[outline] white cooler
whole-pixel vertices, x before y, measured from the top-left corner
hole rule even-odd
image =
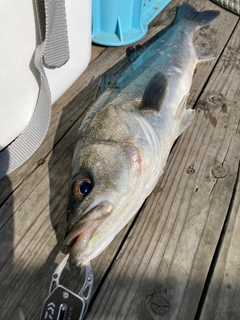
[[[0,14],[0,35],[1,39],[0,60],[0,75],[1,79],[0,92],[0,150],[5,149],[0,152],[0,169],[2,172],[0,178],[12,171],[16,166],[11,169],[11,162],[16,162],[10,150],[1,164],[1,154],[6,150],[8,145],[21,134],[28,125],[33,115],[37,102],[39,94],[39,88],[41,81],[40,73],[35,66],[34,62],[36,49],[40,44],[40,40],[37,19],[33,1],[19,0],[2,0]],[[43,64],[49,86],[51,93],[51,102],[54,103],[73,83],[78,78],[88,65],[91,54],[91,0],[76,0],[62,1],[65,6],[66,28],[68,40],[69,60],[60,67],[54,68],[48,68]],[[52,7],[53,0],[48,0],[50,4],[49,12],[47,12],[47,16],[51,14]],[[50,20],[48,27],[50,30],[53,26]],[[55,39],[51,39],[52,42],[59,40],[54,34]]]

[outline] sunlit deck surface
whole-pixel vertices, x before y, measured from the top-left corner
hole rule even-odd
[[[211,61],[202,63],[197,66],[187,106],[196,109],[196,115],[192,123],[175,144],[170,155],[162,177],[134,220],[125,227],[106,250],[92,262],[95,276],[93,299],[86,319],[170,320],[179,319],[219,320],[240,319],[240,195],[239,172],[240,146],[240,18],[208,1],[189,0],[188,2],[200,10],[215,9],[220,11],[221,15],[207,27],[196,33],[196,44],[205,49],[212,49],[216,58]],[[22,166],[0,182],[1,223],[0,260],[0,318],[7,320],[39,319],[43,303],[47,296],[52,272],[65,255],[61,252],[66,226],[66,213],[69,173],[73,141],[85,111],[92,104],[100,76],[105,73],[112,74],[121,72],[130,64],[126,58],[126,47],[106,47],[93,45],[91,62],[86,70],[66,93],[53,105],[52,120],[47,136],[38,151]],[[148,33],[139,43],[143,43],[170,23],[175,14],[175,9],[183,1],[173,0],[151,24]],[[60,282],[77,293],[80,289],[85,272],[73,272],[67,267]]]

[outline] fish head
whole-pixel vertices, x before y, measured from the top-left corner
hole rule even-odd
[[[116,235],[131,218],[128,211],[132,210],[132,204],[136,202],[134,190],[138,184],[141,177],[141,160],[138,149],[133,143],[129,142],[115,143],[117,142],[109,140],[107,141],[97,141],[88,143],[83,146],[76,147],[73,159],[72,177],[69,190],[68,221],[68,226],[65,240],[65,244],[69,249],[70,256],[69,261],[71,267],[80,267],[85,265],[94,258],[106,248]]]

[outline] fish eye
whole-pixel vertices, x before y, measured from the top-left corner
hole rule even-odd
[[[92,183],[90,179],[86,178],[87,179],[77,180],[76,180],[73,186],[73,193],[75,197],[79,198],[87,195],[92,189]]]

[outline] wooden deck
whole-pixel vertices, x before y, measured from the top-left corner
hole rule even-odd
[[[97,258],[92,261],[95,277],[94,297],[86,319],[171,320],[177,319],[216,320],[240,319],[240,188],[239,177],[240,143],[240,28],[239,17],[207,1],[188,0],[199,10],[216,9],[221,11],[221,15],[213,23],[196,34],[196,44],[213,49],[216,59],[210,62],[199,64],[195,73],[188,106],[196,109],[196,116],[187,131],[179,138],[170,155],[164,174],[135,219],[118,235],[110,246]],[[1,234],[0,251],[0,319],[23,320],[39,319],[43,303],[46,298],[52,273],[64,255],[61,251],[64,237],[69,171],[73,141],[85,110],[92,104],[100,75],[106,72],[114,74],[128,65],[125,55],[126,47],[104,47],[93,45],[92,58],[88,68],[70,89],[54,104],[51,124],[46,138],[39,149],[28,162],[0,182],[0,230]],[[147,36],[139,42],[143,43],[172,21],[176,7],[183,1],[173,0],[151,24]],[[66,269],[61,282],[77,293],[81,286],[81,279],[84,275]]]

